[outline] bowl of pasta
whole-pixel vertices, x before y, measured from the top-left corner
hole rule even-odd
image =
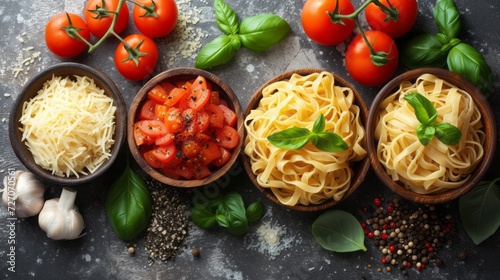
[[[497,134],[496,121],[491,107],[487,99],[477,87],[459,75],[444,69],[424,68],[406,72],[396,77],[381,89],[372,103],[366,126],[367,132],[367,146],[372,167],[380,180],[393,191],[405,199],[424,204],[435,204],[448,202],[457,198],[471,190],[483,177],[490,166],[495,153]]]
[[[368,114],[367,107],[358,91],[342,78],[332,73],[319,69],[298,69],[278,75],[263,84],[252,96],[245,111],[245,136],[243,158],[244,167],[253,184],[269,199],[279,205],[301,211],[316,211],[329,208],[344,200],[356,190],[363,181],[370,165],[365,147],[366,141],[364,125]]]
[[[170,69],[158,74],[147,82],[138,92],[132,102],[128,115],[128,131],[127,140],[132,155],[141,168],[153,178],[167,185],[184,188],[191,188],[209,184],[215,181],[228,172],[239,156],[243,141],[243,114],[237,96],[226,82],[212,73],[199,69],[187,67]]]
[[[72,186],[83,185],[100,177],[109,169],[118,156],[121,148],[125,141],[126,105],[121,93],[111,79],[98,69],[82,64],[70,62],[63,62],[44,69],[27,82],[16,99],[11,111],[9,119],[9,138],[15,153],[28,170],[47,183],[64,186]]]

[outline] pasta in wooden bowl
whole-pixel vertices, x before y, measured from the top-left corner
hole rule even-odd
[[[313,211],[329,208],[349,196],[362,182],[369,168],[369,162],[365,148],[365,134],[364,123],[367,117],[367,107],[358,92],[344,80],[334,74],[316,69],[299,69],[276,76],[258,89],[249,102],[245,115],[244,166],[250,178],[258,189],[264,193],[266,197],[278,204],[293,209],[304,211]],[[326,152],[309,143],[299,149],[283,149],[272,145],[266,137],[294,126],[313,130],[313,124],[321,114],[325,119],[325,131],[334,132],[347,143],[347,149],[339,152]]]
[[[368,149],[372,166],[380,180],[387,186],[402,197],[418,203],[431,204],[448,202],[466,193],[483,177],[490,165],[495,151],[497,129],[494,115],[487,99],[476,87],[460,76],[447,70],[426,68],[409,71],[397,77],[381,89],[371,106],[367,124]],[[411,94],[419,94],[425,97],[434,108],[436,113],[431,125],[424,124],[417,110],[408,99]],[[453,125],[460,131],[455,143],[447,143],[447,139],[453,138],[453,130],[442,131],[442,125]],[[433,135],[422,142],[426,135],[416,131],[421,127],[430,128]]]

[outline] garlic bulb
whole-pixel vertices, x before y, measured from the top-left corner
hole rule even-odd
[[[56,198],[46,201],[38,217],[39,225],[46,233],[48,237],[54,240],[69,240],[76,239],[82,236],[81,234],[85,226],[82,215],[78,212],[78,207],[74,204],[77,192],[74,188],[63,188],[60,198]]]
[[[3,180],[4,189],[2,196],[3,205],[10,210],[13,209],[17,218],[24,218],[34,216],[40,212],[44,204],[44,197],[45,187],[37,178],[33,173],[19,170],[14,172],[10,172]]]

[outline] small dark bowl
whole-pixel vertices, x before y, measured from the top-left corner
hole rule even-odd
[[[320,204],[315,204],[305,205],[299,204],[292,206],[282,204],[273,193],[270,189],[260,186],[257,180],[257,176],[252,172],[250,159],[246,154],[242,153],[242,158],[246,172],[253,183],[258,190],[263,193],[266,198],[279,205],[291,209],[301,211],[319,211],[327,209],[341,202],[351,195],[362,183],[370,167],[370,164],[368,156],[353,164],[353,172],[354,174],[349,188],[345,193],[341,200],[337,201],[333,199],[324,202]],[[289,71],[276,76],[265,83],[254,93],[249,101],[245,112],[245,116],[249,115],[252,109],[256,108],[259,104],[262,94],[263,89],[269,85],[276,82],[289,79],[294,74],[298,74],[303,76],[315,73],[323,72],[325,70],[305,68]],[[361,119],[361,123],[364,124],[368,116],[368,109],[361,95],[352,85],[342,78],[331,72],[335,79],[335,85],[349,88],[353,91],[355,98],[355,104],[360,107]],[[365,146],[366,136],[363,140],[363,146]]]
[[[433,68],[422,68],[406,72],[396,77],[383,87],[376,96],[370,108],[368,119],[366,126],[367,138],[367,146],[372,167],[380,180],[389,188],[401,197],[414,202],[424,204],[439,204],[448,202],[458,198],[472,189],[484,176],[488,170],[492,162],[495,152],[497,141],[497,129],[495,117],[489,102],[480,90],[470,82],[461,76],[448,70]],[[376,141],[374,138],[374,133],[376,126],[376,122],[380,104],[388,95],[394,92],[403,81],[408,81],[413,82],[421,75],[426,73],[432,74],[464,90],[470,94],[475,104],[479,109],[482,117],[485,135],[484,152],[484,156],[467,181],[461,187],[440,193],[432,194],[419,194],[408,189],[400,182],[394,181],[387,173],[384,166],[379,162],[376,153]]]
[[[56,185],[65,186],[76,186],[88,183],[99,177],[109,169],[117,157],[121,148],[125,141],[125,128],[127,115],[125,102],[121,94],[116,86],[111,79],[99,70],[79,63],[66,62],[54,65],[45,69],[33,77],[23,88],[16,100],[10,113],[9,122],[9,133],[10,141],[15,153],[21,162],[33,173],[43,181]],[[93,173],[86,175],[81,174],[79,177],[72,175],[68,177],[61,177],[53,174],[49,171],[36,164],[30,151],[25,144],[21,141],[22,133],[19,129],[20,125],[19,120],[22,114],[22,109],[24,102],[28,101],[37,95],[45,82],[51,79],[53,75],[62,77],[85,76],[92,78],[97,86],[105,91],[105,94],[113,99],[116,107],[115,118],[115,131],[114,138],[115,142],[111,150],[111,157],[104,163]]]
[[[128,113],[128,133],[127,137],[128,143],[131,153],[138,164],[145,172],[153,178],[167,185],[183,188],[193,188],[212,183],[228,172],[238,157],[242,147],[244,131],[242,110],[240,104],[236,95],[227,83],[215,75],[209,72],[195,68],[175,68],[160,73],[148,81],[139,91],[133,100]],[[219,91],[220,98],[225,100],[230,108],[236,113],[237,117],[236,129],[240,137],[240,139],[236,147],[232,149],[231,157],[227,163],[213,172],[207,178],[189,180],[172,178],[167,176],[147,163],[141,154],[134,140],[133,125],[137,121],[141,106],[146,101],[149,91],[158,84],[166,80],[171,82],[180,81],[185,81],[193,79],[201,75],[212,85],[212,89]]]

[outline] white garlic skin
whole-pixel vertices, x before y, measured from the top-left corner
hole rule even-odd
[[[4,190],[2,196],[3,205],[7,208],[11,209],[15,209],[15,215],[19,218],[25,218],[37,215],[41,210],[44,204],[44,197],[45,187],[37,178],[33,173],[19,170],[6,176],[3,180]]]
[[[74,202],[76,195],[76,190],[67,188],[64,188],[60,198],[51,199],[46,201],[38,217],[39,225],[41,229],[45,231],[48,237],[54,240],[71,240],[76,239],[82,236],[82,232],[85,227],[85,224],[83,218]]]

